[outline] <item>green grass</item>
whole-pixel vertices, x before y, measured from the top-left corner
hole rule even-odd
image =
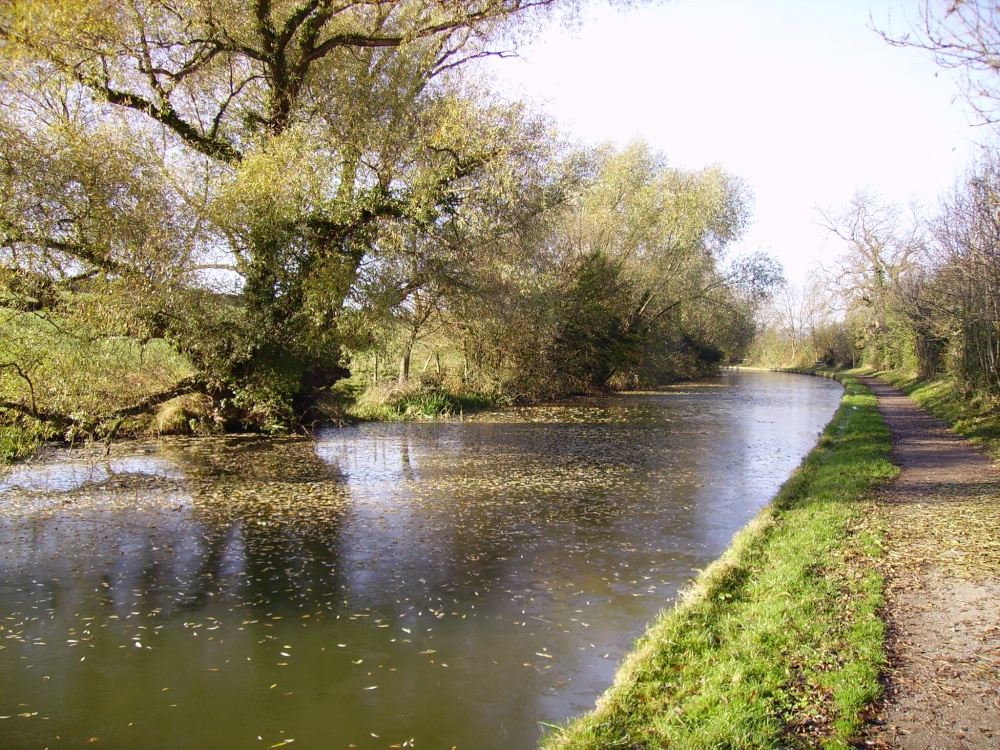
[[[360,419],[378,421],[399,421],[429,419],[445,416],[450,416],[496,406],[496,402],[484,396],[473,393],[455,393],[435,383],[427,383],[415,379],[403,382],[390,381],[368,388],[357,395],[354,404],[348,409],[351,415]]]
[[[163,340],[151,340],[142,345],[138,341],[123,337],[95,337],[87,327],[69,317],[53,315],[45,317],[0,306],[0,400],[20,405],[23,409],[0,410],[0,462],[6,463],[29,456],[45,439],[103,437],[111,433],[121,436],[149,429],[149,418],[113,419],[114,412],[132,406],[147,396],[168,390],[191,372],[190,365]],[[55,414],[71,418],[71,427],[38,424],[22,410],[37,415]]]
[[[163,340],[153,339],[142,346],[138,341],[124,337],[97,337],[85,326],[65,316],[42,317],[0,307],[0,363],[0,400],[8,400],[41,413],[72,415],[76,424],[85,425],[96,423],[118,409],[127,408],[146,396],[167,390],[184,377],[191,374],[190,365]]]
[[[880,530],[873,526],[869,498],[872,491],[898,472],[889,459],[890,438],[871,393],[853,378],[845,377],[846,396],[818,445],[767,508],[737,536],[723,557],[701,574],[676,607],[661,614],[622,665],[614,683],[592,712],[551,733],[541,744],[546,750],[593,749],[846,747],[860,729],[862,712],[880,693],[879,675],[884,666],[883,581],[874,564],[880,553]]]
[[[982,392],[965,393],[950,380],[944,379],[929,381],[918,380],[914,375],[889,371],[877,373],[877,376],[909,396],[922,407],[946,422],[959,434],[978,444],[995,459],[1000,459],[1000,399],[996,395]]]

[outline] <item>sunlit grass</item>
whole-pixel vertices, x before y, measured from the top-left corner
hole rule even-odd
[[[417,379],[404,381],[390,381],[369,387],[355,396],[355,401],[348,411],[356,418],[378,421],[406,421],[458,415],[467,412],[495,406],[496,402],[482,395],[473,393],[457,393],[433,382],[428,383]]]
[[[64,415],[74,425],[63,437],[69,439],[97,434],[115,412],[132,406],[146,397],[167,390],[191,372],[189,364],[163,340],[155,339],[143,343],[126,337],[93,337],[86,327],[67,318],[55,316],[43,317],[0,307],[0,360],[5,366],[0,369],[0,400],[19,405],[23,408],[0,411],[0,461],[7,462],[31,454],[41,438],[57,437],[52,424],[43,436],[32,415]],[[148,426],[141,420],[132,420],[126,425],[111,419],[117,434],[144,430]]]
[[[776,497],[735,539],[726,554],[699,577],[677,607],[663,613],[623,663],[613,685],[591,713],[550,734],[541,745],[548,750],[624,748],[726,748],[845,747],[861,726],[861,712],[880,694],[879,674],[883,666],[882,580],[873,563],[880,553],[880,530],[873,525],[868,498],[874,489],[898,471],[889,460],[890,435],[877,411],[875,397],[849,376],[842,404],[817,446]]]

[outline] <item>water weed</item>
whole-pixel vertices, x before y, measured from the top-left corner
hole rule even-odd
[[[361,419],[380,421],[397,421],[416,420],[459,415],[467,411],[472,411],[497,405],[496,401],[480,394],[468,393],[457,393],[434,383],[426,383],[416,379],[405,381],[390,381],[367,389],[359,395],[350,410],[351,415]]]

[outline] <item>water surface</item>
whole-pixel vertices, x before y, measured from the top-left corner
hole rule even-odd
[[[764,505],[812,446],[840,400],[840,386],[827,380],[783,374],[729,372],[719,378],[650,394],[633,394],[492,413],[452,422],[363,425],[322,430],[314,439],[237,437],[169,440],[116,446],[111,454],[59,450],[0,479],[0,748],[211,748],[436,748],[529,750],[546,727],[591,707],[636,636],[696,573],[723,552],[733,534]]]

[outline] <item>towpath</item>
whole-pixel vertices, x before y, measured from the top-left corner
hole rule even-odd
[[[864,742],[868,747],[931,750],[1000,749],[1000,470],[972,443],[950,432],[944,423],[926,413],[907,397],[876,378],[861,379],[877,395],[880,410],[893,434],[893,458],[902,468],[901,476],[880,494],[876,503],[886,528],[887,613],[890,631],[886,698]]]

